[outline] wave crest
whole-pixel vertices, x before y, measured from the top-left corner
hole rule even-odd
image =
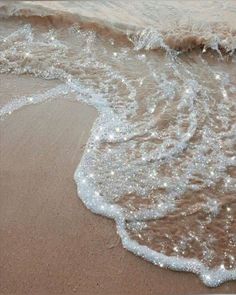
[[[23,4],[19,5],[10,3],[4,3],[0,5],[0,19],[16,19],[29,22],[36,25],[58,28],[68,27],[76,25],[83,30],[92,30],[101,35],[122,42],[133,43],[136,50],[143,50],[168,49],[168,48],[180,51],[190,51],[199,47],[204,52],[208,49],[232,55],[236,49],[236,29],[229,28],[228,24],[220,22],[206,23],[190,21],[186,24],[182,24],[179,22],[169,25],[164,29],[157,26],[152,26],[145,27],[129,24],[125,24],[121,22],[113,22],[98,18],[85,16],[79,13],[52,9],[37,5]]]

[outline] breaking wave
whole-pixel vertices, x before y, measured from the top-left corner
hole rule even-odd
[[[132,42],[137,50],[142,49],[155,49],[162,48],[164,44],[173,49],[183,51],[187,51],[198,48],[201,48],[204,52],[208,49],[216,50],[224,53],[233,54],[236,48],[236,29],[223,22],[199,22],[193,21],[183,22],[177,21],[164,26],[164,28],[152,27],[146,27],[129,24],[124,24],[120,22],[111,22],[100,18],[84,16],[78,13],[48,8],[38,6],[26,5],[22,8],[22,5],[16,5],[2,4],[0,7],[0,15],[2,18],[19,19],[23,19],[35,25],[51,26],[55,28],[69,27],[76,24],[82,29],[88,30],[92,30],[104,36],[109,37],[125,42]]]

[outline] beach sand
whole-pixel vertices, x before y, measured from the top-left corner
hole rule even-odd
[[[93,123],[97,116],[97,112],[91,107],[85,104],[73,101],[71,96],[71,100],[55,100],[33,106],[27,106],[17,111],[0,123],[1,127],[0,134],[0,168],[1,185],[0,208],[0,294],[123,294],[156,294],[183,294],[234,293],[236,289],[236,282],[226,283],[217,288],[208,288],[204,286],[197,276],[188,273],[176,272],[160,268],[137,257],[123,248],[116,233],[114,221],[94,214],[83,205],[76,192],[76,186],[73,180],[73,174],[80,160]],[[48,89],[57,85],[57,81],[46,81],[26,76],[0,75],[1,84],[0,95],[2,105],[13,97],[29,94]]]

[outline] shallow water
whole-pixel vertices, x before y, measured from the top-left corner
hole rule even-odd
[[[29,7],[3,5],[0,33],[0,73],[30,74],[46,79],[58,79],[62,84],[46,92],[24,97],[16,97],[0,109],[0,115],[3,119],[25,105],[38,103],[55,98],[63,92],[65,99],[72,92],[76,94],[76,98],[94,106],[100,114],[94,125],[81,162],[75,173],[79,196],[92,211],[115,219],[124,247],[162,267],[193,272],[199,275],[206,285],[215,286],[227,280],[236,279],[236,151],[236,82],[235,33],[217,14],[211,13],[212,6],[207,2],[204,12],[215,16],[211,21],[217,20],[217,26],[206,23],[202,26],[184,23],[175,30],[165,30],[156,24],[152,8],[159,8],[155,1],[151,1],[142,13],[151,23],[137,23],[143,2],[139,1],[127,32],[123,31],[126,17],[121,13],[114,15],[114,28],[107,23],[101,27],[101,21],[97,20],[91,25],[91,19],[81,19],[81,13],[91,18],[91,13],[96,5],[104,12],[104,4],[111,23],[112,0],[101,4],[91,1],[91,7],[81,8],[81,4],[56,3],[57,14],[63,13],[62,22],[50,12],[50,19],[44,9]],[[236,13],[234,2],[228,0],[224,7],[226,15]],[[172,1],[172,13],[184,8]],[[162,3],[162,18],[170,9]],[[119,9],[129,11],[121,1]],[[220,3],[215,0],[215,11]],[[196,48],[190,52],[185,52],[191,48]],[[96,17],[100,18],[98,9]],[[195,7],[197,12],[201,7]]]

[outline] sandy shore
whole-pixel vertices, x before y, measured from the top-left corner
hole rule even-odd
[[[116,231],[113,221],[94,214],[87,210],[77,196],[73,175],[76,167],[80,160],[93,123],[97,115],[96,111],[85,104],[62,100],[57,100],[34,106],[29,106],[17,111],[0,123],[1,127],[0,156],[1,198],[0,215],[0,294],[147,294],[180,294],[233,293],[236,289],[236,282],[229,282],[216,289],[210,289],[204,286],[196,276],[190,274],[161,269],[137,257],[123,249]],[[32,93],[55,86],[58,82],[52,81],[43,81],[35,78],[10,76],[0,76],[1,87],[0,91],[1,105],[13,97]]]

